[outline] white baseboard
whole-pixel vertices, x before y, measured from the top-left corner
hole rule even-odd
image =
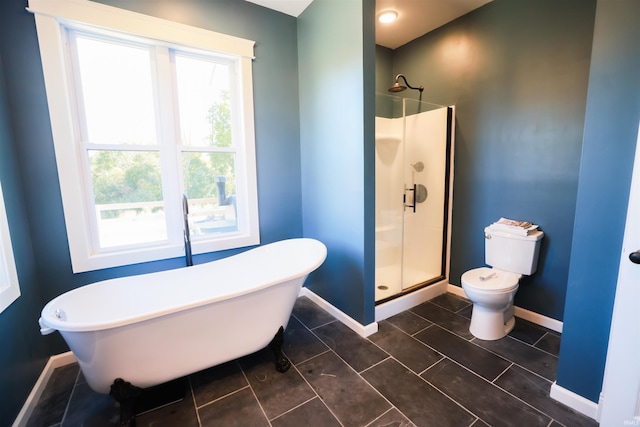
[[[562,334],[563,326],[563,322],[557,320],[525,309],[517,306],[514,306],[514,315],[521,318],[529,321],[557,332]]]
[[[557,320],[523,308],[515,306],[514,311],[515,316],[529,321],[557,332],[562,333],[563,326],[563,322]],[[446,291],[465,298],[467,297],[462,287],[449,284]]]
[[[573,392],[558,385],[555,381],[550,388],[550,397],[567,406],[597,421],[598,419],[598,411],[599,405]]]
[[[346,314],[316,294],[307,288],[303,287],[298,296],[305,296],[311,300],[323,309],[335,317],[359,335],[365,338],[377,332],[378,330],[378,324],[374,322],[367,325],[363,325]]]
[[[37,404],[39,399],[43,392],[53,372],[56,368],[76,362],[76,358],[71,351],[50,357],[38,379],[12,426],[13,427],[22,427],[26,425]]]
[[[378,331],[377,322],[383,320],[420,304],[437,296],[447,292],[466,298],[466,295],[461,287],[449,284],[445,281],[443,281],[408,294],[379,305],[375,309],[375,322],[368,325],[363,325],[352,318],[307,288],[303,287],[298,295],[302,296],[306,296],[361,336],[366,337]],[[516,306],[514,311],[516,316],[557,332],[562,333],[563,323],[555,319]]]
[[[443,281],[430,285],[423,288],[378,305],[375,308],[375,318],[376,322],[386,319],[416,306],[447,292],[447,281]]]
[[[448,292],[468,299],[462,287],[450,284],[448,284],[447,291]]]

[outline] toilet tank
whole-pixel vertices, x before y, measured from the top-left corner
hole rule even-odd
[[[525,275],[530,275],[536,272],[540,246],[544,233],[541,231],[535,231],[526,236],[522,236],[485,227],[485,260],[486,264],[495,268],[502,270]]]

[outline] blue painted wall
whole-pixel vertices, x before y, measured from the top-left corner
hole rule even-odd
[[[0,355],[0,390],[4,391],[0,404],[0,427],[13,421],[40,373],[48,356],[69,350],[58,334],[40,337],[37,324],[40,310],[48,300],[70,289],[102,279],[184,266],[183,258],[78,274],[72,273],[59,188],[34,19],[25,9],[26,0],[5,0],[0,3],[0,60],[4,63],[0,83],[5,83],[0,93],[0,177],[8,195],[10,226],[17,236],[14,240],[23,294],[8,310],[0,314],[0,337],[2,344]],[[300,167],[297,37],[297,22],[295,18],[247,2],[235,0],[181,0],[143,0],[131,1],[105,0],[104,3],[256,41],[254,67],[254,90],[260,232],[262,243],[302,236],[302,217]],[[197,256],[194,261],[198,263],[234,254],[238,250]]]
[[[569,267],[584,118],[596,0],[495,0],[490,3],[392,52],[393,73],[379,77],[389,86],[395,73],[404,73],[413,86],[424,85],[423,99],[440,105],[456,105],[455,156],[450,283],[460,286],[460,277],[467,270],[484,265],[484,227],[501,217],[529,220],[540,225],[545,233],[537,272],[532,277],[523,277],[516,299],[516,305],[562,321]],[[417,91],[408,91],[407,97],[417,97]]]
[[[394,82],[394,73],[393,60],[394,50],[378,45],[376,45],[376,66],[375,70],[376,78],[376,93],[379,94],[391,95],[388,90]]]
[[[300,92],[300,135],[302,174],[303,229],[305,236],[317,238],[328,246],[328,255],[323,267],[311,276],[307,287],[362,324],[368,324],[374,320],[374,187],[374,75],[367,70],[374,70],[375,46],[373,31],[374,3],[368,0],[337,2],[329,0],[315,0],[298,19],[298,45]]]
[[[1,55],[0,57],[0,181],[2,186],[21,292],[21,296],[10,306],[0,314],[0,339],[1,343],[0,358],[0,388],[3,396],[0,400],[0,425],[6,425],[14,419],[49,357],[49,351],[44,340],[39,339],[39,332],[37,322],[41,308],[40,290],[31,245],[31,238],[24,207],[23,192],[13,145],[15,141],[11,126]],[[0,52],[5,47],[0,44]]]
[[[597,5],[582,155],[564,321],[564,327],[557,378],[557,384],[597,403],[602,385],[613,305],[620,259],[634,156],[640,117],[640,1],[600,0]]]

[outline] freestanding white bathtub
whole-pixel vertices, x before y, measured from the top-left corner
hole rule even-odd
[[[50,301],[43,309],[39,321],[43,335],[59,330],[73,352],[90,387],[100,393],[109,393],[113,381],[120,378],[139,388],[148,388],[257,351],[270,344],[281,327],[286,328],[294,303],[307,276],[322,264],[326,256],[326,247],[317,240],[303,238],[286,240],[262,246],[231,257],[199,265],[166,271],[101,281],[72,290]]]

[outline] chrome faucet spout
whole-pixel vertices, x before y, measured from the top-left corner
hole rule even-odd
[[[186,266],[193,266],[192,255],[192,251],[190,237],[190,233],[188,219],[189,210],[188,205],[188,200],[186,194],[183,193],[182,200],[183,213],[184,227],[184,240],[185,250]]]

